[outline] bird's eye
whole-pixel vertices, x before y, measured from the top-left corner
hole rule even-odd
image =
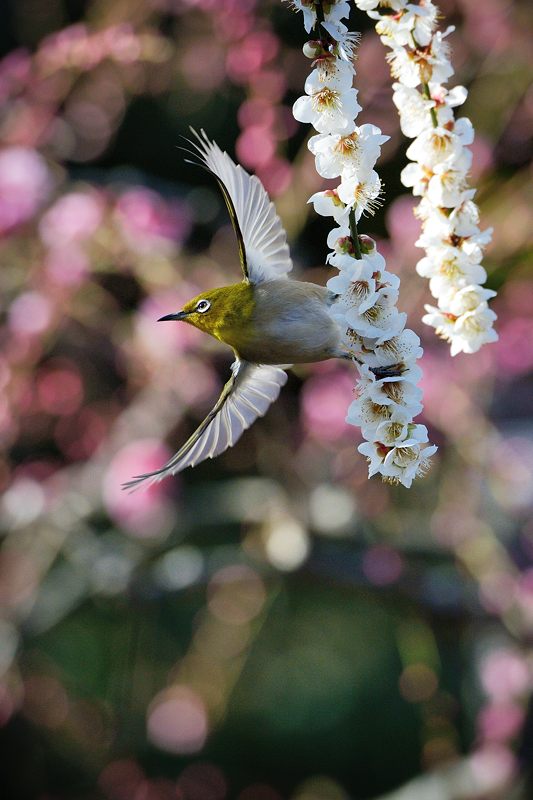
[[[199,301],[196,306],[196,311],[201,312],[199,313],[204,313],[208,311],[211,305],[209,301],[204,299]]]

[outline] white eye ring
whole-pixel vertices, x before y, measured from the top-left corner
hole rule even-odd
[[[207,312],[210,309],[211,305],[209,301],[205,299],[201,299],[197,304],[196,307],[196,311],[203,313]]]

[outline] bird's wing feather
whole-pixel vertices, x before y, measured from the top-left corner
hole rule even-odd
[[[215,142],[210,141],[202,129],[200,134],[191,128],[196,141],[189,140],[201,162],[216,178],[222,191],[238,241],[241,265],[245,279],[254,284],[284,277],[292,268],[292,263],[284,229],[272,203],[259,179],[255,176],[251,176],[239,165],[235,164],[226,152],[222,152]]]
[[[133,490],[145,482],[149,485],[166,477],[177,473],[206,459],[215,457],[234,444],[257,417],[264,415],[271,403],[277,399],[281,388],[287,381],[287,376],[284,370],[279,367],[253,364],[238,359],[232,364],[232,376],[225,385],[217,402],[201,424],[175,455],[161,469],[135,477],[123,485],[123,488]]]

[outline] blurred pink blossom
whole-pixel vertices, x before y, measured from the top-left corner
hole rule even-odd
[[[112,419],[111,409],[106,405],[104,411],[92,406],[86,406],[80,409],[79,413],[66,417],[60,418],[54,430],[54,438],[61,451],[71,460],[84,460],[91,457],[104,441],[109,431]]]
[[[348,434],[352,440],[353,434],[348,432],[352,430],[345,421],[346,411],[353,394],[353,377],[349,375],[347,371],[338,369],[319,371],[307,380],[302,390],[302,417],[305,428],[317,439],[323,441],[336,441]]]
[[[469,47],[474,47],[481,55],[490,52],[497,54],[509,47],[513,36],[513,32],[510,26],[510,3],[506,0],[486,0],[483,7],[483,14],[479,14],[479,3],[475,0],[460,0],[465,19],[462,34]]]
[[[263,183],[269,194],[273,197],[283,193],[290,183],[293,173],[293,169],[290,163],[286,159],[274,156],[267,164],[263,165],[257,170],[257,174]]]
[[[493,156],[493,144],[480,134],[476,132],[475,138],[473,142],[470,146],[473,156],[471,171],[471,179],[473,183],[476,183],[484,173],[490,170],[493,166],[494,161]]]
[[[499,371],[509,376],[525,374],[533,370],[533,317],[518,317],[502,319],[499,325],[500,340],[494,344],[493,349]]]
[[[36,391],[39,404],[42,410],[47,413],[62,416],[70,415],[79,409],[83,399],[83,385],[79,371],[73,363],[60,361],[48,365],[40,371],[36,379]]]
[[[499,744],[492,743],[480,747],[470,758],[470,765],[476,780],[477,787],[480,791],[491,790],[504,786],[513,776],[517,767],[516,757],[509,748]]]
[[[513,737],[518,734],[523,723],[524,717],[524,710],[520,706],[509,703],[500,703],[487,706],[480,711],[478,718],[478,729],[483,738],[495,741],[504,741]]]
[[[217,18],[217,26],[221,33],[229,40],[238,40],[247,34],[253,27],[255,20],[251,13],[254,3],[247,0],[242,0],[239,7],[232,9],[233,13],[227,13],[230,9],[223,7],[230,4],[219,4]]]
[[[526,661],[518,651],[507,648],[501,648],[490,652],[484,658],[481,665],[481,682],[488,695],[501,702],[520,696],[527,692],[531,685],[530,671]]]
[[[286,90],[286,78],[283,72],[273,69],[269,69],[250,75],[250,84],[253,91],[257,96],[263,97],[273,102],[278,102],[282,100]]]
[[[420,221],[415,218],[413,212],[416,202],[411,195],[403,194],[394,200],[388,207],[386,214],[386,221],[388,230],[393,241],[393,247],[401,250],[402,254],[409,256],[413,259],[417,259],[421,257],[422,253],[416,248],[414,244],[420,234],[421,228]]]
[[[252,75],[259,72],[261,67],[276,56],[279,46],[277,38],[267,31],[259,31],[251,34],[229,49],[226,65],[229,77],[236,83],[247,83]]]
[[[34,150],[20,146],[13,146],[0,151],[0,234],[7,232],[16,226],[30,219],[46,200],[52,188],[52,177],[44,159]]]
[[[15,298],[10,307],[8,313],[9,325],[13,332],[21,334],[35,335],[44,332],[50,323],[52,316],[52,310],[50,301],[44,294],[34,291],[27,291]]]
[[[44,260],[44,267],[47,274],[54,283],[61,285],[74,287],[80,285],[88,275],[90,270],[90,264],[88,255],[76,244],[70,244],[59,248],[53,247],[46,253]]]
[[[6,55],[0,62],[0,101],[4,101],[12,95],[20,91],[26,84],[30,76],[32,67],[31,55],[25,49],[17,49]]]
[[[154,191],[143,187],[135,187],[124,192],[117,201],[115,212],[116,218],[129,245],[139,252],[144,252],[150,250],[158,244],[164,245],[166,239],[178,245],[183,241],[189,232],[191,223],[186,207],[176,199],[168,203],[158,194]]]
[[[181,53],[181,65],[184,77],[192,88],[203,91],[211,92],[221,85],[225,80],[224,53],[219,42],[215,39],[200,41],[195,39],[183,47]],[[202,69],[198,69],[198,63],[202,63]]]
[[[270,162],[275,152],[275,144],[270,129],[260,125],[252,125],[245,128],[237,140],[236,145],[236,151],[238,159],[244,166],[255,168]]]
[[[94,191],[86,192],[77,191],[66,194],[59,198],[47,211],[43,216],[39,225],[40,234],[44,243],[50,247],[57,247],[77,242],[81,242],[93,235],[100,225],[103,217],[103,202],[100,196]]]
[[[250,98],[242,103],[238,111],[238,120],[241,127],[244,128],[254,125],[267,127],[273,124],[276,116],[274,107],[263,98]]]
[[[122,490],[122,484],[137,475],[152,471],[162,466],[170,457],[171,453],[163,443],[155,439],[140,439],[127,444],[115,455],[103,477],[103,501],[109,515],[115,522],[131,534],[139,538],[152,538],[167,535],[171,529],[175,518],[175,511],[168,497],[168,483],[157,483],[145,489],[131,492]],[[173,485],[176,485],[177,478],[172,478]]]

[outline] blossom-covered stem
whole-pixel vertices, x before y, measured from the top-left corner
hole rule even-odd
[[[442,32],[436,29],[440,11],[432,0],[422,0],[417,4],[408,0],[355,0],[356,5],[376,21],[376,29],[383,43],[392,50],[387,57],[395,80],[393,100],[399,111],[402,132],[414,140],[406,152],[411,162],[401,173],[402,183],[422,198],[414,214],[422,220],[422,233],[416,244],[427,252],[415,267],[419,274],[430,279],[430,291],[437,301],[437,307],[427,305],[423,322],[435,328],[438,335],[450,342],[452,355],[477,352],[482,345],[498,340],[493,325],[496,315],[488,306],[488,300],[496,294],[483,286],[487,275],[481,263],[484,249],[491,237],[491,230],[481,231],[478,226],[479,210],[474,202],[475,190],[469,188],[467,179],[473,156],[468,147],[474,140],[474,130],[468,117],[455,118],[454,109],[465,101],[468,92],[461,85],[450,89],[445,84],[453,74],[446,37],[453,31],[453,26]]]
[[[351,239],[353,245],[355,258],[359,261],[361,258],[361,251],[358,232],[357,227],[357,223],[355,215],[355,209],[351,207],[349,214],[349,224]]]
[[[312,71],[305,84],[305,94],[294,103],[293,114],[298,121],[311,123],[319,133],[310,139],[308,145],[315,158],[316,169],[323,178],[340,178],[338,187],[315,193],[310,199],[317,213],[332,217],[336,224],[328,237],[328,244],[332,249],[326,260],[339,271],[326,285],[336,298],[329,310],[338,325],[341,344],[358,368],[357,396],[348,409],[347,422],[360,427],[365,441],[358,449],[369,461],[369,476],[380,474],[385,481],[409,487],[416,476],[424,473],[436,447],[429,445],[426,427],[412,420],[422,410],[421,391],[417,385],[422,373],[416,363],[422,353],[418,336],[405,328],[406,315],[396,309],[400,279],[388,271],[374,240],[358,233],[357,223],[363,214],[372,214],[380,204],[381,181],[374,167],[386,138],[377,126],[369,124],[358,126],[354,122],[360,108],[354,83],[353,53],[357,39],[341,21],[351,10],[346,0],[328,0],[327,4],[305,0],[293,0],[292,7],[303,12],[305,29],[316,31],[314,38],[303,46],[304,55],[313,59]]]

